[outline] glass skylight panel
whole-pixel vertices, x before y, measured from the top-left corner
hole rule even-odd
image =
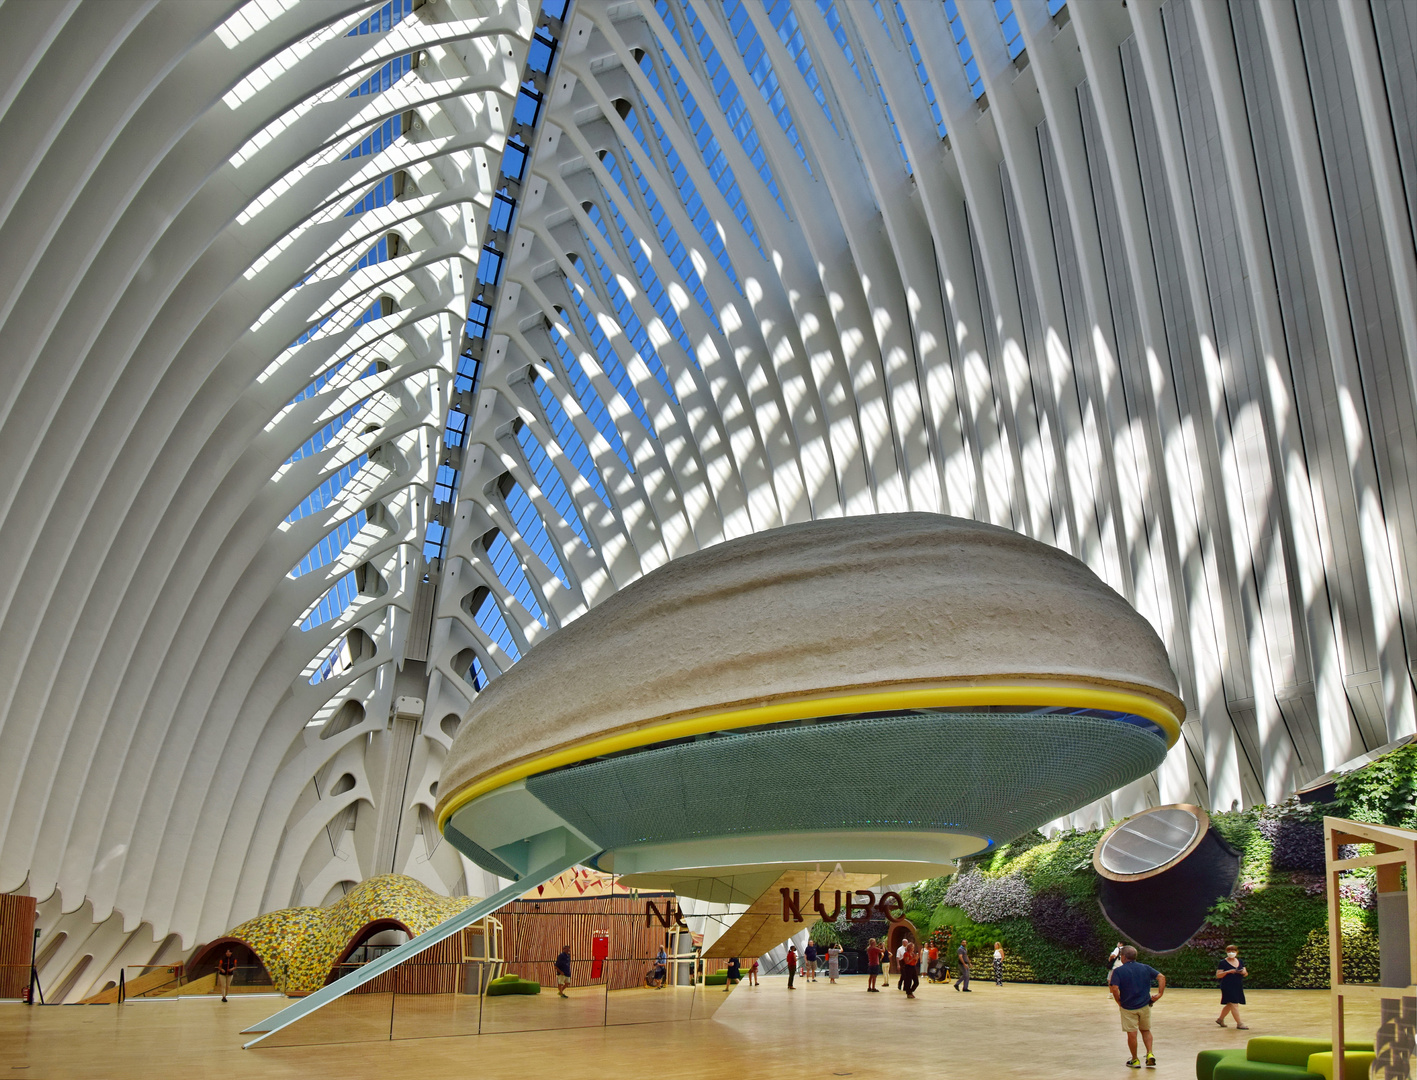
[[[747,107],[691,3],[682,4],[684,21],[702,59],[706,77],[712,86],[722,113],[781,210],[786,211]],[[674,25],[666,0],[656,0],[657,8],[682,45],[682,39]],[[702,130],[694,133],[701,144],[710,131],[701,119]]]
[[[340,160],[350,160],[378,153],[392,144],[402,135],[402,114],[396,114],[375,127],[359,144],[343,156]]]
[[[645,249],[645,245],[641,244],[616,206],[610,202],[610,209],[640,283],[641,290],[659,315],[669,333],[678,341],[692,363],[699,365],[687,333]],[[690,287],[703,296],[700,302],[708,312],[707,298],[695,274]],[[621,175],[612,155],[606,154],[606,161],[617,180]],[[687,257],[680,246],[680,255],[687,264]]]
[[[367,323],[383,317],[383,298],[376,298],[353,322],[350,327],[351,330]]]
[[[438,520],[429,520],[426,526],[425,540],[422,551],[424,560],[430,563],[443,557],[443,547],[447,537],[447,530]]]
[[[945,13],[950,25],[960,59],[964,66],[973,96],[976,100],[984,93],[984,87],[978,65],[967,37],[959,14],[956,0],[944,0]]]
[[[346,95],[351,98],[384,92],[389,89],[401,78],[411,70],[414,54],[408,53],[390,60]]]
[[[811,168],[781,87],[764,45],[742,0],[724,0],[724,14],[749,74],[765,102],[775,115],[783,132],[810,173]]]
[[[631,158],[628,163],[642,196],[647,213],[661,241],[661,249],[678,272],[684,284],[721,334],[721,327],[705,288],[687,251],[680,240],[650,183]],[[638,121],[634,121],[632,129],[639,133]],[[639,245],[631,245],[628,236],[626,242],[634,251]],[[635,109],[628,113],[628,119],[633,120]],[[613,163],[613,156],[607,158]],[[612,175],[619,172],[618,167]]]
[[[501,162],[501,171],[504,176],[514,180],[520,180],[523,174],[528,156],[528,149],[517,137],[511,137],[506,141]]]
[[[292,398],[289,404],[294,404],[307,399],[317,393],[326,386],[335,375],[347,364],[347,358],[341,360],[320,374],[309,384]]]
[[[461,446],[466,436],[468,421],[468,415],[457,408],[449,410],[447,422],[444,433],[444,446]]]
[[[493,231],[504,232],[508,231],[516,204],[516,201],[508,196],[505,188],[494,193],[488,217],[488,225]]]
[[[474,617],[475,624],[514,661],[520,659],[520,651],[508,627],[499,604],[489,591],[484,597]],[[474,659],[474,670],[481,665],[478,659]]]
[[[573,355],[559,331],[553,326],[548,331],[571,388],[585,415],[610,445],[612,449],[625,465],[633,470],[631,459],[615,424],[589,377],[581,366],[578,358]],[[605,497],[603,487],[600,494]]]
[[[614,349],[600,327],[599,321],[592,316],[581,292],[572,287],[570,291],[580,318],[580,338],[589,343],[599,363],[600,368],[650,435],[654,435],[653,427],[637,390]],[[573,364],[576,370],[581,370],[580,359],[576,357]],[[599,261],[598,253],[595,258]]]
[[[489,678],[480,659],[475,654],[467,675],[475,689],[479,691],[485,688],[489,682]]]
[[[853,73],[862,82],[862,75],[849,43],[840,15],[836,8],[835,0],[817,0],[818,7],[834,39],[842,51]]]
[[[314,434],[286,460],[286,464],[293,463],[322,450],[329,444],[343,427],[353,418],[363,405],[362,401],[359,405],[352,407],[333,419]]]
[[[304,344],[313,338],[324,326],[330,322],[333,317],[333,313],[319,320],[311,327],[305,331],[292,343],[291,348]]]
[[[488,554],[496,577],[505,585],[527,611],[544,627],[548,624],[537,595],[521,564],[514,547],[502,533],[498,531],[488,548]]]
[[[885,30],[888,37],[892,36],[880,0],[870,0],[872,8],[882,26]]]
[[[350,37],[386,32],[412,12],[415,0],[392,0],[360,23],[346,35]]]
[[[1025,47],[1017,17],[1012,5],[1012,0],[994,0],[994,9],[1010,59],[1015,59],[1024,51]]]
[[[318,486],[297,505],[285,519],[287,523],[292,523],[329,505],[367,462],[367,455],[361,453],[354,460],[342,467]]]
[[[514,482],[504,498],[504,503],[510,516],[516,524],[518,533],[523,541],[561,582],[566,588],[570,587],[568,576],[558,556],[555,544],[552,540],[531,497],[519,483]]]
[[[790,0],[761,0],[770,22],[778,34],[779,38],[796,65],[805,83],[819,104],[835,132],[836,126],[826,98],[825,90],[816,74],[810,51],[807,49],[800,25]]]
[[[344,216],[354,216],[376,208],[391,204],[394,200],[394,178],[391,174],[378,181]]]
[[[539,115],[542,99],[532,82],[526,82],[521,85],[514,103],[513,114],[513,122],[531,127],[535,125]]]
[[[718,189],[727,201],[735,216],[744,227],[760,253],[766,257],[732,169],[713,135],[697,103],[677,69],[667,57],[662,55],[663,62],[680,100],[689,132]],[[658,79],[647,54],[641,61],[641,67],[650,73],[651,82],[658,88]],[[654,127],[662,146],[670,141],[656,120]],[[686,206],[693,214],[693,209],[686,201]],[[676,172],[676,183],[681,181]]]
[[[352,517],[343,522],[319,541],[290,572],[290,577],[297,578],[328,565],[336,560],[349,545],[366,522],[365,511],[361,509]]]
[[[614,154],[607,151],[601,151],[599,155],[600,161],[604,165],[622,194],[627,201],[631,201],[629,187],[615,160]]]
[[[467,333],[470,338],[481,338],[486,336],[492,309],[487,305],[477,300],[473,300],[470,305],[467,320]]]
[[[574,501],[560,474],[529,426],[521,425],[517,432],[517,441],[538,488],[560,516],[588,548],[594,548]],[[539,395],[544,389],[544,383],[538,379],[537,387]],[[562,451],[567,452],[563,444]]]
[[[358,593],[355,575],[352,571],[339,580],[320,600],[312,611],[301,624],[302,631],[309,632],[317,627],[340,617],[349,607]]]
[[[527,65],[530,70],[543,74],[548,73],[556,51],[556,40],[540,30],[533,35],[528,51]]]
[[[328,649],[324,659],[309,680],[310,685],[315,685],[328,679],[336,677],[353,666],[353,658],[350,650],[347,635],[336,640]]]
[[[922,88],[939,136],[942,140],[946,135],[946,126],[934,92],[923,62],[915,37],[907,19],[902,0],[893,0],[895,11],[901,27],[903,37],[913,61],[917,78]]]
[[[643,109],[648,117],[680,196],[681,203],[705,243],[736,289],[741,293],[742,289],[718,228],[687,172],[677,152],[651,109],[643,103],[631,109],[625,120],[642,144],[646,142],[644,131],[637,118],[638,109]],[[673,232],[656,199],[650,205],[650,212],[663,238]],[[631,166],[648,204],[653,194],[652,186],[632,161]],[[744,215],[740,220],[756,246],[756,233],[744,207]],[[657,86],[658,81],[649,60],[646,56],[640,63]],[[717,318],[705,295],[702,301],[717,324]]]
[[[490,245],[485,245],[482,249],[477,268],[477,280],[483,284],[494,285],[498,283],[504,261],[504,254]]]
[[[350,272],[383,262],[388,260],[388,238],[386,234],[378,239],[358,260]]]
[[[447,464],[441,464],[435,473],[434,490],[434,500],[438,503],[447,503],[452,502],[455,496],[458,482],[458,470]]]
[[[574,425],[548,384],[538,375],[534,380],[539,402],[556,442],[567,459],[590,485],[604,504],[609,507],[610,501],[599,472],[594,463],[593,457]]]
[[[319,320],[296,339],[289,348],[295,348],[308,342],[318,336],[323,329],[332,321],[339,312],[333,312]],[[376,298],[371,305],[355,318],[348,328],[351,330],[365,323],[382,317],[382,298]],[[300,400],[304,392],[297,396],[292,402]],[[334,329],[338,330],[340,324],[336,324]]]
[[[474,390],[478,384],[479,363],[466,355],[461,355],[458,359],[457,367],[454,376],[455,389],[460,393],[468,393]]]
[[[631,344],[656,380],[676,404],[678,397],[664,365],[615,275],[611,273],[597,252],[596,262],[610,300],[622,329]],[[617,353],[616,359],[617,365],[620,361]]]
[[[667,373],[643,326],[634,311],[617,278],[604,261],[597,246],[591,245],[591,252],[620,325],[631,343],[656,379],[674,401],[678,401],[677,394]],[[633,244],[632,252],[648,264],[642,249],[616,210],[617,221],[623,235],[630,237],[626,245]],[[592,205],[588,214],[603,231],[606,227],[597,206]],[[669,308],[666,297],[663,302]]]

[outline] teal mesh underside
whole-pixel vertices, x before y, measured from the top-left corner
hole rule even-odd
[[[1167,754],[1162,738],[1126,720],[1085,715],[937,712],[913,713],[726,735],[672,745],[559,770],[528,779],[527,789],[565,820],[605,849],[716,837],[820,830],[945,831],[1005,842],[1107,794],[1155,769]]]
[[[482,868],[508,880],[515,880],[522,876],[519,872],[462,833],[450,820],[444,825],[444,834],[453,846]]]

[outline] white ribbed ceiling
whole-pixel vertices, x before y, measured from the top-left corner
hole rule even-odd
[[[375,872],[410,872],[441,891],[483,891],[491,884],[439,839],[428,817],[441,756],[476,689],[545,635],[660,563],[729,537],[815,517],[925,509],[988,520],[1073,551],[1136,606],[1166,641],[1191,713],[1183,738],[1159,773],[1076,816],[1084,824],[1178,799],[1218,808],[1277,797],[1347,758],[1414,730],[1410,661],[1417,624],[1417,16],[1401,0],[850,0],[577,0],[565,25],[525,4],[475,0],[30,3],[0,2],[0,365],[4,577],[0,584],[0,886],[43,897],[47,979],[77,995],[130,962],[191,946],[264,909],[322,902]],[[503,150],[509,135],[530,141],[530,162]]]

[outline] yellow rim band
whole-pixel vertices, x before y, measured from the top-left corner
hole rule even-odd
[[[1152,720],[1165,732],[1168,749],[1179,739],[1181,726],[1176,716],[1157,700],[1136,693],[1098,688],[1039,685],[1025,686],[989,685],[957,685],[933,688],[876,692],[817,699],[802,699],[670,721],[658,725],[631,730],[558,750],[490,775],[457,793],[437,816],[439,832],[457,811],[484,794],[528,777],[596,757],[711,732],[838,715],[946,707],[1015,705],[1036,707],[1087,708],[1126,713]]]

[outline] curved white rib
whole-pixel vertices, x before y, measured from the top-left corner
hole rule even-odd
[[[236,41],[229,24],[261,10],[231,4],[7,5],[0,9],[7,47],[31,42],[32,70],[8,102],[4,362],[1,439],[13,463],[0,487],[10,574],[0,588],[5,802],[0,887],[49,896],[42,923],[68,935],[45,965],[46,982],[73,997],[153,953],[155,935],[189,948],[258,909],[319,901],[374,872],[411,871],[441,890],[466,889],[460,858],[420,830],[437,768],[415,707],[394,705],[425,565],[421,551],[476,257],[531,28],[531,11],[513,3],[491,18],[475,4],[295,4]],[[311,686],[323,658],[359,629],[347,668]],[[342,161],[391,116],[409,129],[386,145]],[[363,718],[322,741],[321,728],[352,701]],[[116,911],[123,930],[101,942],[84,928]],[[361,206],[367,192],[398,170],[401,192]],[[348,96],[387,64],[411,53],[372,93]],[[352,573],[352,603],[321,600]],[[346,35],[382,12],[377,32]]]

